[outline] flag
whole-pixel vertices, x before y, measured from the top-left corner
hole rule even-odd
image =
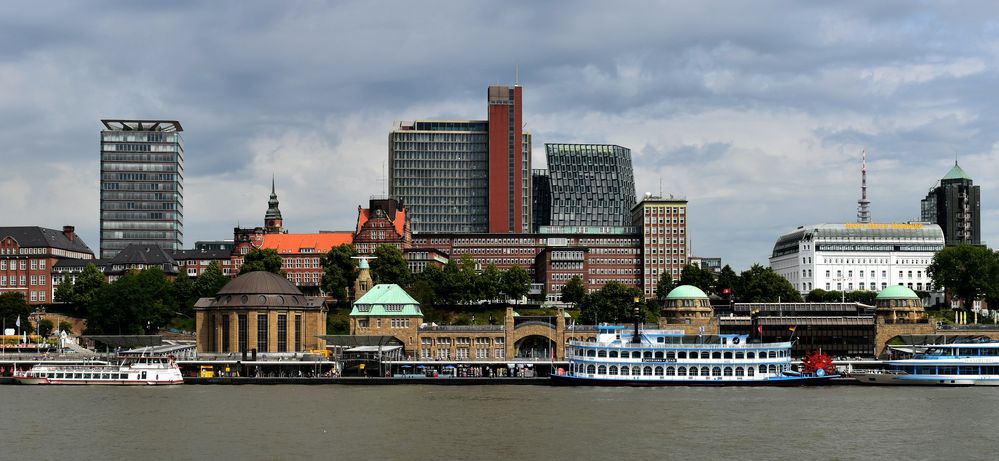
[[[792,332],[792,333],[795,332],[796,328],[796,325],[795,325],[788,327],[788,330]]]
[[[20,315],[18,315],[17,319],[15,324],[17,328],[19,328],[21,324],[20,319]]]
[[[757,329],[759,334],[762,335],[763,331],[763,327],[762,325],[758,325]]]

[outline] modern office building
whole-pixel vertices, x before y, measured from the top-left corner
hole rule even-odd
[[[488,120],[465,120],[461,121],[423,120],[402,123],[389,136],[389,196],[402,202],[410,212],[413,232],[489,232],[518,233],[531,231],[531,135],[522,131],[522,87],[490,86],[488,90]]]
[[[771,267],[804,295],[814,289],[845,291],[879,291],[891,285],[902,285],[916,291],[933,291],[932,282],[926,269],[932,261],[934,253],[944,248],[944,234],[939,225],[922,223],[848,223],[802,226],[778,238],[769,261]]]
[[[921,202],[921,220],[927,222],[934,223],[940,226],[944,233],[946,245],[970,244],[981,245],[981,235],[980,186],[973,185],[973,181],[955,161],[954,165],[940,181],[938,185],[932,188],[927,195]]]
[[[532,211],[533,215],[532,222],[534,232],[538,232],[541,226],[551,226],[551,189],[550,178],[546,169],[534,169],[532,172]]]
[[[689,263],[687,200],[682,198],[655,196],[647,193],[641,201],[631,208],[631,217],[633,225],[641,234],[641,247],[642,273],[640,286],[647,297],[655,297],[657,282],[663,273],[668,273],[673,280],[679,280],[682,269]]]
[[[168,250],[181,250],[183,238],[183,179],[184,149],[181,134],[183,130],[179,122],[166,120],[101,120],[105,128],[101,133],[100,258],[112,258],[129,244],[152,244]]]
[[[615,145],[591,144],[545,144],[551,197],[550,204],[550,226],[631,226],[631,210],[636,204],[634,182],[630,149]]]

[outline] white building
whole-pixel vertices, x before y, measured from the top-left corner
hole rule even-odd
[[[867,290],[878,291],[890,285],[902,285],[914,290],[932,291],[932,284],[926,270],[932,261],[934,254],[944,248],[944,235],[939,225],[923,223],[847,223],[803,226],[778,238],[769,261],[771,267],[804,294],[816,289],[843,291]]]

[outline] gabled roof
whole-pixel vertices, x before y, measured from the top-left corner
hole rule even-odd
[[[399,286],[395,284],[377,284],[362,297],[355,301],[350,316],[423,316],[418,302]]]
[[[350,232],[330,232],[328,233],[304,234],[265,234],[263,242],[261,246],[262,249],[275,249],[280,254],[299,254],[302,248],[310,248],[317,254],[325,253],[334,247],[347,243],[353,243],[353,238],[354,234]]]
[[[403,210],[396,210],[390,220],[393,224],[395,230],[400,236],[404,235],[405,231],[404,227],[406,218],[406,212]],[[371,217],[371,208],[360,208],[355,232],[359,233],[364,225]]]
[[[972,180],[958,164],[956,160],[955,164],[941,180]]]
[[[178,260],[209,259],[230,259],[232,251],[230,250],[216,249],[184,249],[182,250],[167,250],[167,254]]]
[[[62,231],[34,226],[15,226],[10,227],[0,227],[0,240],[9,237],[13,238],[21,248],[41,248],[48,247],[93,254],[93,252],[80,237],[73,233],[74,238],[71,241]]]
[[[111,265],[140,264],[150,265],[174,264],[175,260],[162,248],[156,245],[129,244],[108,262]]]

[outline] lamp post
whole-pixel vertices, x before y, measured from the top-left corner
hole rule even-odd
[[[634,329],[634,333],[631,342],[634,344],[641,344],[641,339],[639,330],[639,326],[641,317],[641,310],[638,304],[640,301],[640,297],[635,296],[634,301],[635,305],[633,309]]]

